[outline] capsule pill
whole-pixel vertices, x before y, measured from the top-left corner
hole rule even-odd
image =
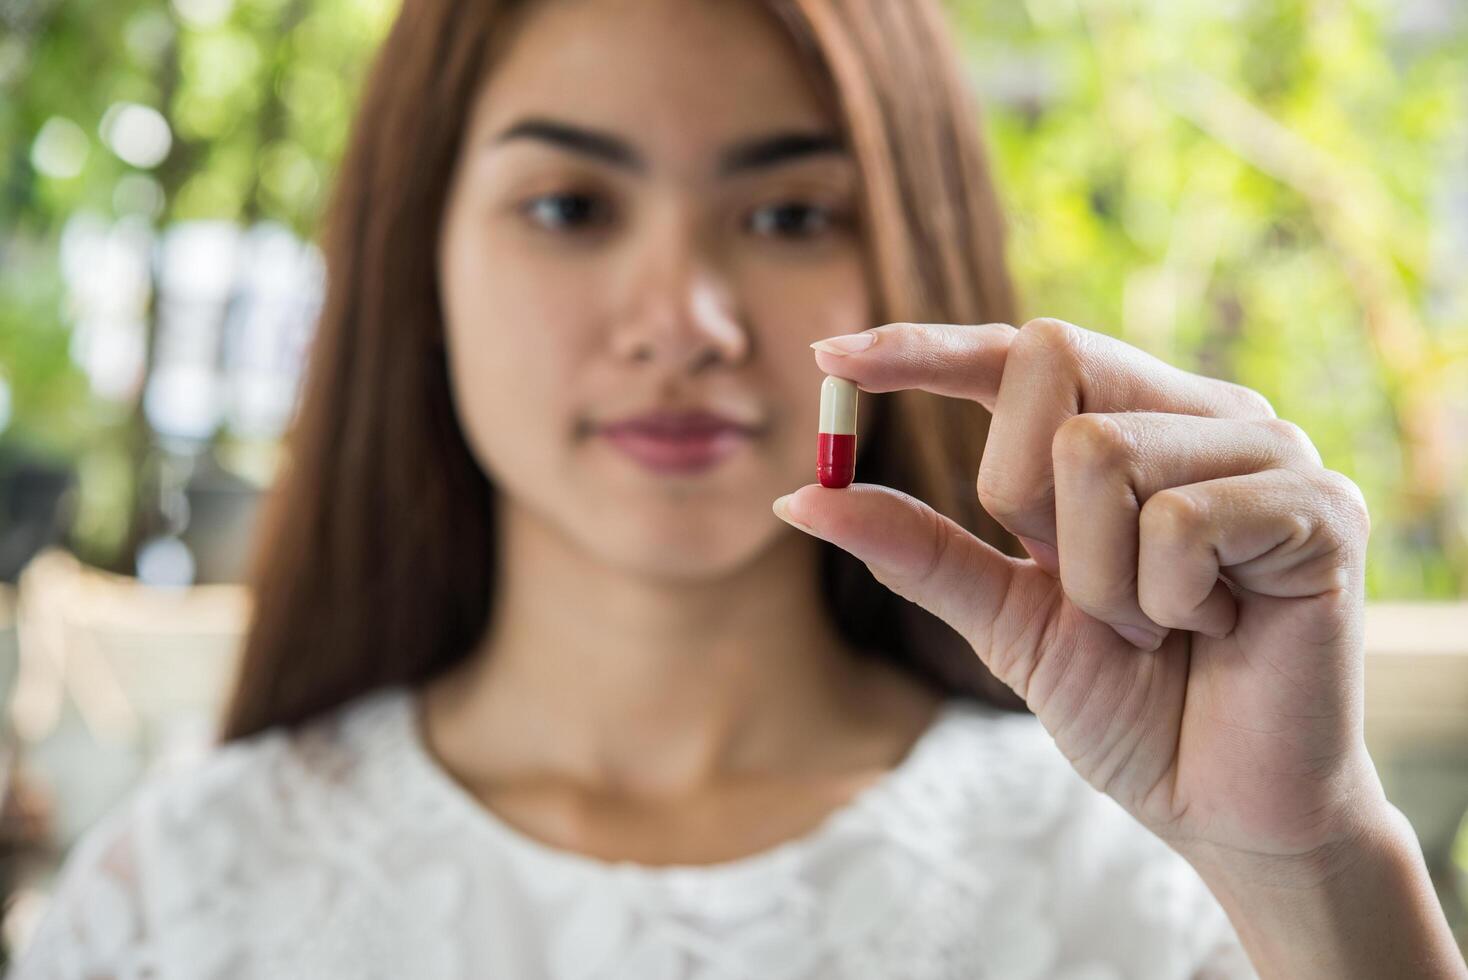
[[[828,488],[843,488],[849,486],[854,479],[857,414],[857,384],[849,380],[828,375],[822,383],[818,449],[817,473],[820,484]]]

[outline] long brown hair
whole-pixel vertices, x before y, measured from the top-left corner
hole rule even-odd
[[[468,655],[487,625],[495,582],[494,488],[471,455],[451,404],[434,257],[446,193],[473,97],[518,17],[536,0],[406,0],[369,75],[322,235],[328,286],[283,470],[264,512],[251,576],[255,601],[222,737],[235,740],[276,725],[294,725],[378,687],[423,682]],[[1015,301],[1003,256],[1003,224],[979,133],[978,107],[970,100],[939,0],[762,0],[791,32],[814,80],[836,114],[863,176],[863,224],[880,322],[1013,323]],[[974,484],[990,417],[978,404],[905,391],[876,396],[874,430],[861,449],[860,478],[912,493],[1010,555],[1024,552],[978,505]],[[861,562],[824,544],[823,589],[835,622],[851,645],[892,659],[941,689],[1018,707],[1018,701],[984,669],[965,641],[941,621],[877,583]]]

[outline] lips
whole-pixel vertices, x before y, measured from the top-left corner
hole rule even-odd
[[[661,412],[651,413],[602,425],[603,432],[621,432],[632,431],[663,438],[676,438],[706,435],[728,430],[752,434],[753,428],[717,413],[705,411],[687,411],[683,412]]]
[[[714,412],[696,410],[654,412],[601,425],[598,431],[613,446],[647,469],[656,473],[694,473],[710,469],[739,449],[757,432],[754,427]]]

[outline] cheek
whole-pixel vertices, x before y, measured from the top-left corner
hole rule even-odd
[[[573,422],[573,401],[566,389],[567,365],[571,357],[569,312],[556,306],[575,304],[564,289],[549,289],[535,281],[535,272],[526,263],[513,261],[515,253],[471,232],[449,237],[443,254],[444,272],[441,281],[449,371],[457,416],[469,443],[487,473],[497,480],[539,467],[549,441],[564,440]]]

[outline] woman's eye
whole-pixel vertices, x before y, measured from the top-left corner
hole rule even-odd
[[[559,193],[539,196],[526,202],[522,208],[534,223],[551,230],[575,230],[591,226],[604,219],[603,209],[592,195],[581,193]]]
[[[824,233],[837,223],[837,215],[830,209],[801,202],[783,202],[754,211],[750,219],[750,226],[757,234],[788,238],[810,238]]]

